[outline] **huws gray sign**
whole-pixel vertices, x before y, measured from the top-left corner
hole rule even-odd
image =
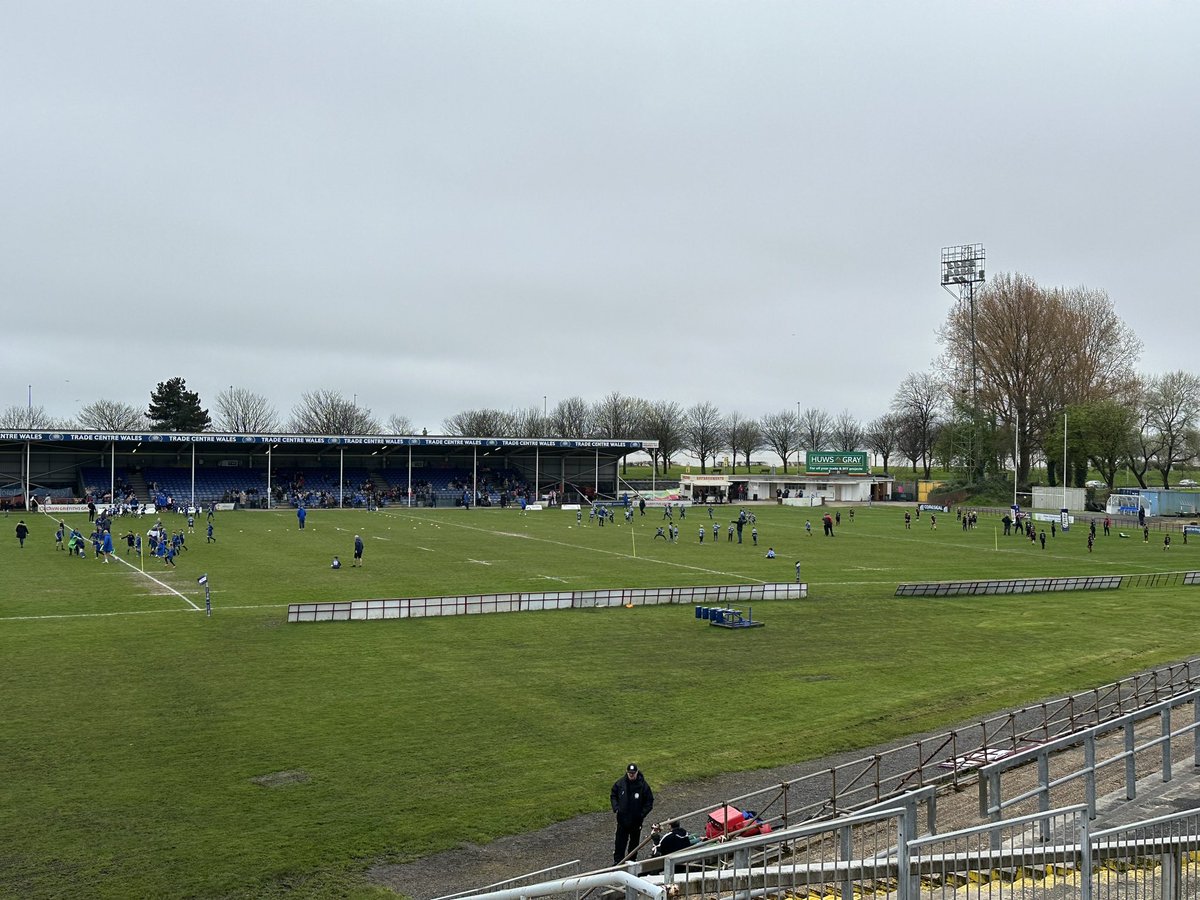
[[[808,473],[840,473],[869,474],[868,454],[863,452],[806,451],[806,467]]]

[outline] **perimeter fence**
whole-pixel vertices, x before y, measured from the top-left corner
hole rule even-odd
[[[1194,586],[1200,585],[1200,571],[1173,571],[1168,572],[1121,575],[1103,575],[1014,579],[999,579],[940,582],[900,583],[893,595],[899,597],[1002,595],[1070,591],[1110,590],[1130,588]]]
[[[525,592],[481,595],[383,599],[288,604],[288,622],[354,621],[482,614],[490,613],[658,605],[664,604],[729,606],[763,601],[802,599],[807,597],[807,583],[761,583],[751,584],[545,592]]]

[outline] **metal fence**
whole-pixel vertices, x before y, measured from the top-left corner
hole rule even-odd
[[[1200,571],[1174,571],[1169,572],[1122,575],[1062,577],[1056,578],[1006,579],[946,582],[902,583],[898,585],[895,593],[897,597],[926,596],[998,595],[1084,590],[1105,590],[1127,588],[1191,586],[1200,585]]]
[[[1084,855],[1083,900],[1138,897],[1178,900],[1200,896],[1200,810],[1189,810],[1177,814],[1094,832],[1090,835],[1088,852]]]
[[[661,873],[639,874],[632,863],[627,869],[593,872],[520,887],[469,895],[474,900],[530,900],[551,897],[587,897],[597,888],[615,889],[628,898],[645,897],[660,900],[748,900],[752,898],[848,900],[872,896],[908,900],[962,900],[968,898],[1037,900],[1184,899],[1200,894],[1200,809],[1091,833],[1086,805],[1079,804],[940,834],[919,834],[911,805],[875,810],[832,821],[796,826],[779,832],[683,850],[664,859]]]
[[[923,596],[1000,595],[1085,590],[1110,590],[1122,587],[1122,576],[1077,576],[1069,577],[989,580],[899,584],[895,593],[896,597]]]
[[[898,867],[898,877],[904,878],[900,896],[929,898],[971,896],[1002,898],[1008,896],[1032,900],[1042,897],[1072,896],[1074,892],[1062,889],[1077,881],[1082,859],[1078,839],[1087,832],[1086,806],[1077,805],[1036,815],[1025,816],[939,835],[927,835],[909,842],[907,849],[908,868]]]
[[[1098,776],[1109,766],[1122,768],[1126,799],[1135,799],[1138,776],[1137,759],[1157,756],[1152,767],[1161,770],[1163,781],[1171,781],[1173,742],[1190,741],[1192,758],[1200,758],[1200,691],[1191,691],[1084,730],[1049,741],[984,766],[979,771],[979,810],[982,817],[998,820],[1006,812],[1035,799],[1040,810],[1050,809],[1056,791],[1082,789],[1090,818],[1095,816]],[[1030,787],[1005,794],[1003,780],[1005,774],[1024,769],[1036,765],[1036,783]],[[1066,750],[1080,746],[1084,749],[1081,764],[1059,767],[1061,771],[1052,772],[1052,761]],[[1158,735],[1138,738],[1138,724],[1158,719]],[[1173,729],[1173,711],[1185,712],[1190,705],[1191,721]]]
[[[546,592],[529,592],[460,596],[382,599],[288,604],[288,622],[356,621],[482,614],[489,613],[675,604],[686,605],[714,605],[747,604],[760,601],[801,599],[807,596],[807,583],[767,583],[752,584]]]

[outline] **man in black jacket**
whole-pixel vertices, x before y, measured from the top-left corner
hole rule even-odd
[[[651,812],[654,800],[651,788],[635,763],[630,763],[624,776],[613,785],[610,798],[612,810],[616,816],[616,830],[614,852],[614,864],[620,864],[625,858],[636,859],[636,850],[639,844],[641,827],[646,816]]]

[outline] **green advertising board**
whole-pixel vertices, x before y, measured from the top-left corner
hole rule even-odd
[[[806,451],[806,472],[811,473],[821,473],[840,472],[862,474],[868,474],[868,453],[862,452]]]

